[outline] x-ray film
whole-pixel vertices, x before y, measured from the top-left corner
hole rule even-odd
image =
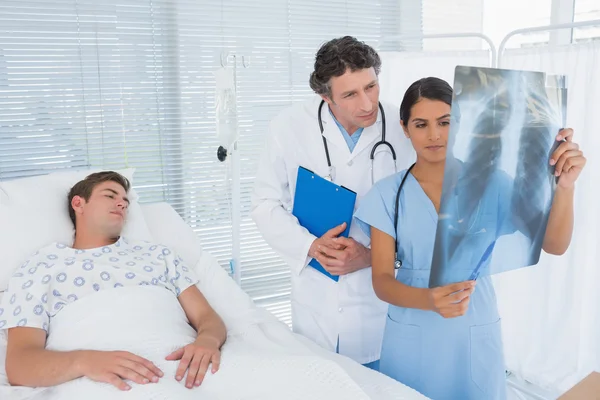
[[[458,66],[455,71],[454,92],[442,195],[429,283],[430,288],[538,264],[555,187],[554,167],[549,164],[550,156],[557,146],[556,136],[565,123],[567,90],[565,76],[551,76],[541,72],[537,72]]]

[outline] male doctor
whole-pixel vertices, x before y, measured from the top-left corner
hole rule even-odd
[[[310,86],[318,96],[285,109],[271,122],[265,150],[259,164],[252,202],[252,217],[265,239],[288,263],[292,272],[292,297],[293,331],[311,339],[326,349],[337,352],[377,370],[387,309],[387,305],[378,299],[373,290],[371,277],[369,240],[355,224],[351,224],[349,238],[338,237],[346,228],[345,224],[335,227],[321,237],[316,237],[301,225],[292,213],[298,167],[302,166],[323,177],[330,177],[334,183],[349,188],[357,193],[357,206],[374,182],[396,171],[389,145],[376,146],[372,172],[370,155],[375,144],[381,141],[385,124],[385,137],[396,153],[398,171],[407,168],[414,159],[411,144],[401,131],[398,108],[383,106],[386,122],[379,108],[379,90],[378,76],[381,64],[380,58],[374,49],[352,37],[342,37],[327,42],[317,52],[314,69],[310,77]],[[339,277],[338,283],[307,265],[315,257],[328,272]],[[321,116],[323,130],[322,134],[319,122],[319,107],[322,101]]]

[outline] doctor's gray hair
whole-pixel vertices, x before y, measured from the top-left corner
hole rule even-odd
[[[309,83],[315,93],[331,98],[331,89],[330,82],[331,78],[343,75],[348,69],[353,72],[364,69],[374,68],[377,75],[379,75],[381,64],[380,58],[376,51],[370,46],[350,36],[347,36],[331,40],[322,45],[318,51],[315,58],[314,69],[310,76]]]

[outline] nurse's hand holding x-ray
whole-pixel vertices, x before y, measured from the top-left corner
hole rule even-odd
[[[574,133],[573,129],[568,128],[560,131],[556,139],[560,141],[564,140],[551,156],[550,165],[555,165],[555,174],[558,178],[558,186],[567,189],[573,188],[576,180],[577,180],[586,163],[586,159],[581,151],[578,144],[572,141]]]
[[[454,318],[464,315],[468,309],[471,295],[475,289],[476,281],[470,281],[468,282],[464,282],[452,284],[445,286],[428,289],[429,309],[436,312],[445,318]]]
[[[348,274],[370,266],[371,260],[371,254],[370,250],[352,238],[348,238],[339,236],[346,228],[346,222],[329,230],[326,234],[314,241],[309,251],[309,256],[315,258],[330,274],[339,276]]]

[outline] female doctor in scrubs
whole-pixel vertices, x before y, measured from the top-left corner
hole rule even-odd
[[[400,196],[398,222],[394,228],[396,194],[406,170],[377,183],[363,199],[355,217],[361,226],[371,237],[373,287],[378,297],[389,304],[380,361],[380,371],[433,399],[506,399],[505,374],[500,323],[494,290],[489,276],[479,277],[475,291],[475,281],[467,281],[429,289],[428,282],[442,192],[449,126],[452,89],[446,82],[436,78],[425,78],[416,82],[407,90],[400,109],[401,123],[417,154],[417,161],[409,172]],[[557,140],[566,139],[551,156],[549,163],[556,166],[559,177],[542,249],[551,254],[563,254],[568,247],[572,234],[574,184],[585,164],[583,154],[572,140],[573,130],[566,129],[559,132]],[[490,198],[480,201],[486,212],[499,213],[501,203]],[[502,186],[512,183],[507,175],[499,174],[493,178],[498,189],[495,194],[502,193]],[[402,260],[402,267],[396,271],[394,267],[396,232],[398,237],[398,259]]]

